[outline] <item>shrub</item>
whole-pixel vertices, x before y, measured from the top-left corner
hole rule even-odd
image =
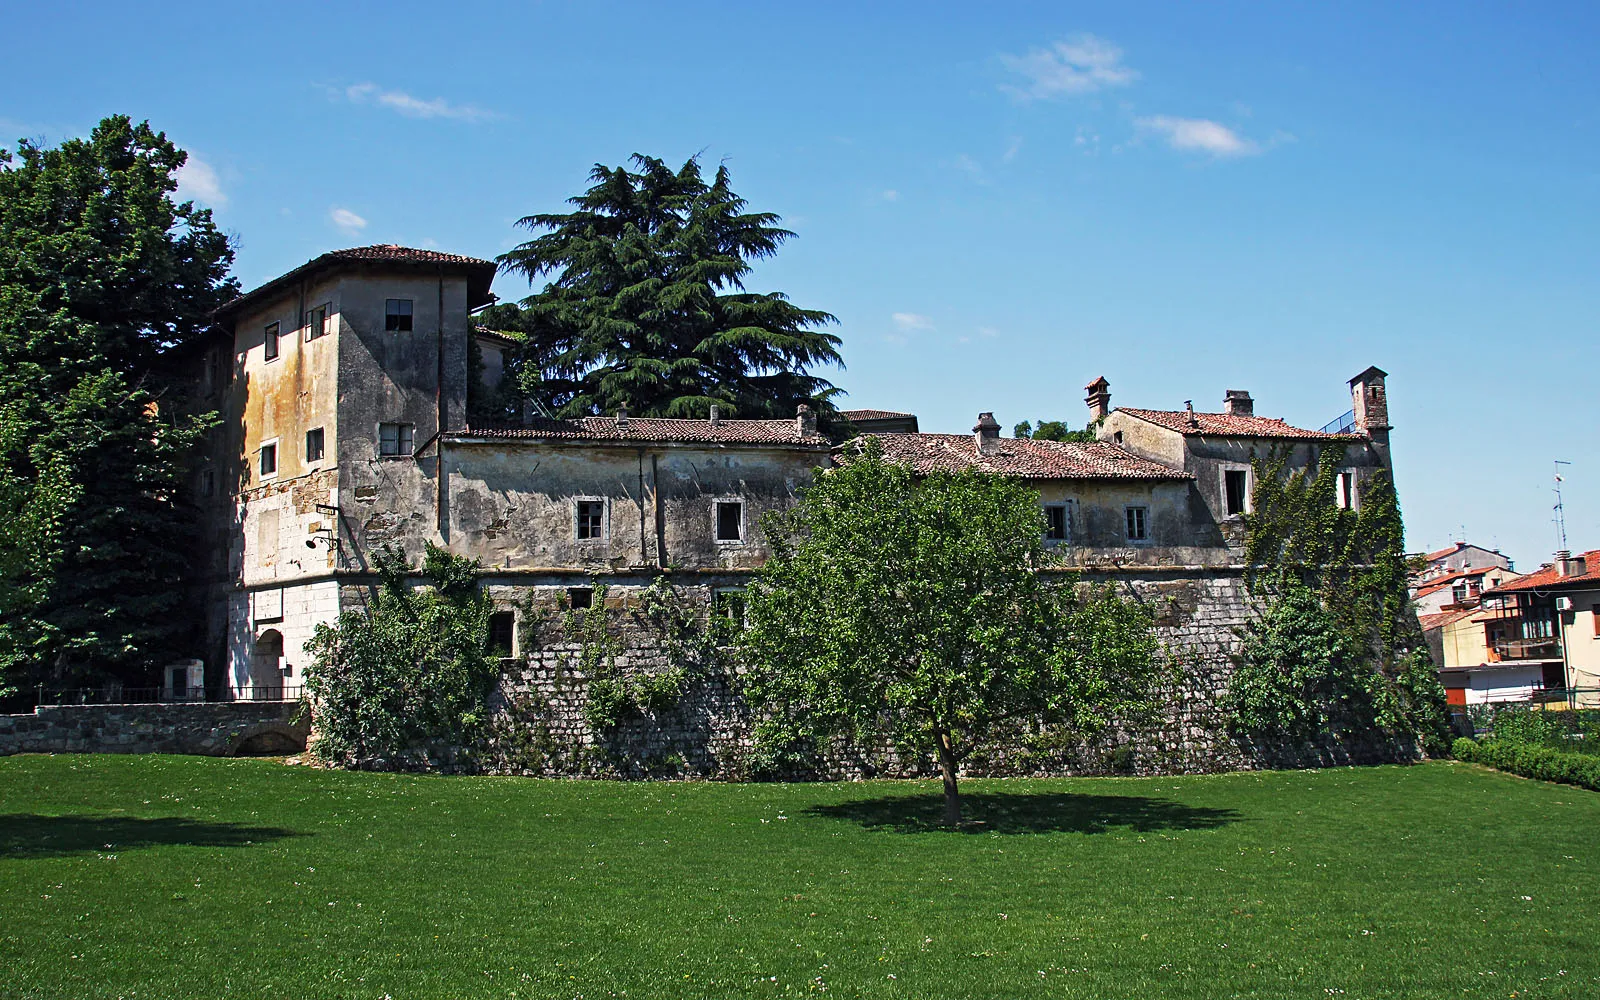
[[[1520,744],[1496,738],[1478,742],[1464,738],[1456,740],[1453,750],[1458,759],[1474,762],[1533,779],[1565,784],[1600,791],[1600,756],[1556,750],[1544,746]]]

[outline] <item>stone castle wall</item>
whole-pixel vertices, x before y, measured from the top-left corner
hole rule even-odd
[[[238,702],[39,706],[32,714],[0,715],[0,756],[21,753],[175,753],[220,756],[294,753],[304,749],[308,727],[304,721],[295,721],[298,703],[242,701]]]
[[[684,658],[671,656],[632,596],[614,591],[608,600],[614,656],[607,666],[584,668],[584,647],[568,639],[554,611],[545,611],[542,624],[526,629],[522,655],[508,662],[492,701],[494,734],[487,752],[442,748],[404,762],[373,762],[380,766],[413,766],[444,770],[591,777],[696,777],[741,780],[763,773],[752,732],[756,720],[738,692],[737,670],[721,664],[690,661],[681,695],[660,707],[621,712],[616,724],[595,725],[588,719],[592,673],[602,672],[634,682],[684,668]],[[1172,572],[1111,579],[1120,591],[1147,603],[1156,613],[1157,633],[1173,672],[1160,693],[1154,717],[1124,720],[1092,741],[1027,725],[1001,735],[967,759],[962,770],[968,776],[1199,773],[1271,767],[1320,766],[1416,759],[1416,748],[1371,742],[1355,745],[1330,739],[1319,745],[1272,746],[1247,744],[1230,733],[1222,706],[1244,626],[1253,614],[1245,583],[1237,571]],[[914,777],[937,772],[928,748],[836,744],[822,748],[814,764],[786,774],[798,778]],[[709,601],[711,594],[682,589],[689,603]]]

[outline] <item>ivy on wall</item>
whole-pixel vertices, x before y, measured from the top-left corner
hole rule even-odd
[[[1343,443],[1326,445],[1305,468],[1290,470],[1291,449],[1277,448],[1255,461],[1254,511],[1246,516],[1246,553],[1251,591],[1261,605],[1261,615],[1245,632],[1242,653],[1226,700],[1235,729],[1246,734],[1303,739],[1323,734],[1377,730],[1390,737],[1419,740],[1430,752],[1443,751],[1448,732],[1443,693],[1409,595],[1403,548],[1403,520],[1390,473],[1380,469],[1362,480],[1358,509],[1340,507],[1336,499],[1337,478],[1347,450]]]

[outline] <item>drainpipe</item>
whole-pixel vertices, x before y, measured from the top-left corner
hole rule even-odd
[[[667,554],[665,544],[665,529],[664,516],[659,493],[659,474],[658,455],[651,453],[651,492],[656,544],[656,564],[659,569],[667,569]]]

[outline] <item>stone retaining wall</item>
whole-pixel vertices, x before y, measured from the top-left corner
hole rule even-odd
[[[304,749],[308,728],[304,722],[292,722],[299,704],[291,702],[243,702],[41,706],[32,714],[0,715],[0,756],[21,753],[177,753],[216,756],[294,753]]]

